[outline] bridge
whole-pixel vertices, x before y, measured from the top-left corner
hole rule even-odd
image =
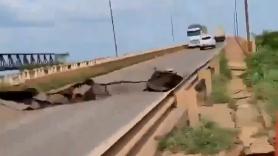
[[[21,69],[28,66],[36,66],[53,65],[58,63],[59,58],[67,56],[69,54],[64,54],[46,53],[1,53],[0,56],[0,71],[11,70],[16,70]]]
[[[125,68],[120,70],[96,77],[95,81],[99,83],[104,83],[121,80],[130,81],[136,81],[145,80],[149,78],[153,72],[153,68],[163,69],[170,68],[179,74],[183,76],[183,81],[173,89],[167,92],[144,92],[145,84],[124,84],[112,86],[109,89],[111,96],[106,99],[80,103],[72,105],[66,105],[48,108],[39,111],[23,112],[13,111],[0,106],[0,112],[4,112],[1,117],[0,132],[0,154],[10,156],[28,156],[32,155],[49,156],[49,155],[56,156],[65,155],[69,156],[84,155],[96,156],[101,155],[116,155],[120,156],[125,155],[155,155],[157,143],[155,137],[165,135],[181,122],[186,121],[192,126],[196,125],[199,120],[199,114],[195,87],[200,81],[204,79],[206,83],[207,93],[211,93],[211,76],[219,71],[219,63],[218,56],[223,48],[223,44],[218,44],[216,49],[201,51],[198,49],[177,48],[177,52],[160,57]],[[4,119],[10,119],[5,122]]]

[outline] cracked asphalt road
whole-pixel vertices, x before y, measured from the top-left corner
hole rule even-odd
[[[161,101],[166,97],[168,93],[151,93],[142,91],[145,87],[144,83],[140,84],[130,84],[114,85],[109,88],[112,96],[102,100],[86,102],[72,105],[66,105],[49,108],[32,112],[21,112],[24,114],[16,115],[18,120],[13,120],[9,122],[4,122],[0,124],[0,151],[1,155],[10,156],[59,156],[64,155],[69,156],[86,155],[91,152],[97,155],[101,154],[101,151],[105,151],[108,145],[112,144],[139,121]],[[209,60],[223,48],[223,44],[219,44],[216,49],[201,51],[198,49],[188,49],[172,54],[164,56],[128,67],[99,77],[95,78],[96,82],[104,83],[123,80],[134,81],[147,80],[153,72],[154,67],[160,69],[171,68],[179,74],[184,76],[192,73],[205,62]]]

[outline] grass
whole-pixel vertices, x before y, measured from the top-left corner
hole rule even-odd
[[[225,76],[221,75],[220,75],[213,77],[212,88],[212,92],[210,97],[213,103],[229,103],[231,100],[231,98],[228,92],[228,90],[227,86],[228,80]]]
[[[225,54],[224,50],[222,53],[221,51],[220,58],[220,62],[219,60],[220,68],[220,74],[224,76],[229,79],[233,78],[232,77],[232,74],[230,69],[228,65],[228,61],[225,55]]]
[[[275,121],[275,114],[277,113],[278,109],[278,57],[278,32],[264,32],[263,34],[256,37],[256,43],[258,48],[256,53],[246,59],[247,69],[246,73],[242,76],[246,85],[252,87],[254,91],[255,96],[255,100],[259,100],[267,104],[266,109],[270,115]]]
[[[159,146],[159,150],[163,151],[168,150],[173,152],[177,152],[181,151],[187,154],[195,154],[199,153],[204,155],[215,154],[219,153],[220,151],[227,150],[233,147],[235,139],[236,133],[235,131],[228,129],[220,128],[219,126],[212,122],[207,121],[203,121],[201,125],[202,126],[200,126],[196,128],[191,128],[185,127],[181,129],[174,131],[165,138],[160,141]]]
[[[225,51],[222,51],[220,55],[219,65],[220,65],[220,74],[213,77],[212,86],[212,92],[210,96],[210,98],[211,102],[216,103],[231,103],[232,101],[228,91],[228,87],[227,85],[229,81],[232,77],[232,74],[230,69],[228,65],[228,61],[225,55]]]
[[[172,48],[159,51],[155,52],[148,53],[133,57],[126,58],[121,60],[118,60],[90,67],[79,69],[78,70],[55,74],[36,79],[27,81],[26,83],[19,86],[13,87],[9,87],[8,90],[20,90],[26,88],[35,88],[39,90],[40,91],[48,91],[50,90],[59,88],[69,84],[86,80],[86,79],[94,77],[118,70],[123,68],[129,66],[145,61],[161,56],[177,52],[180,50],[184,49],[184,47],[178,47],[176,48]],[[7,90],[7,88],[4,89]]]

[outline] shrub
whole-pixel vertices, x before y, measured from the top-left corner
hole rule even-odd
[[[269,46],[265,45],[267,46],[260,47],[255,54],[251,56],[246,59],[247,69],[246,73],[243,75],[244,81],[247,84],[245,85],[251,86],[257,84],[257,83],[265,78],[266,74],[268,74],[270,70],[278,68],[278,49],[274,49]],[[278,40],[277,43],[278,45]]]
[[[243,76],[245,84],[253,87],[256,99],[263,100],[267,105],[267,110],[274,120],[274,115],[278,109],[278,69],[278,32],[265,32],[256,38],[257,46],[259,47],[254,55],[246,59],[247,69],[246,73]]]
[[[195,129],[191,128],[185,127],[179,130],[177,130],[172,133],[167,137],[161,140],[159,144],[159,149],[163,151],[164,150],[169,150],[173,152],[180,151],[182,151],[188,154],[193,154],[200,153],[205,155],[210,154],[214,154],[218,153],[223,150],[229,150],[232,146],[233,148],[236,132],[229,129],[225,129],[218,127],[215,123],[206,121],[203,121],[202,125]]]
[[[274,49],[278,49],[278,43],[277,45],[278,39],[278,34],[277,30],[275,33],[275,31],[271,32],[266,31],[264,32],[263,33],[263,34],[256,37],[256,44],[259,46],[268,46]]]
[[[231,71],[228,65],[228,61],[225,55],[225,52],[222,52],[220,55],[220,63],[219,61],[220,67],[220,74],[226,77],[226,78],[231,79],[232,77]]]

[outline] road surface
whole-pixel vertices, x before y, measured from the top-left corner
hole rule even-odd
[[[160,102],[166,97],[168,93],[158,93],[142,92],[146,84],[123,84],[113,86],[109,88],[112,96],[108,98],[96,101],[86,102],[73,105],[66,105],[49,108],[28,113],[21,114],[19,120],[12,120],[8,123],[0,124],[0,151],[1,155],[10,156],[59,156],[63,155],[70,156],[93,154],[98,155],[104,151],[138,122]],[[130,80],[134,81],[147,80],[151,75],[155,67],[159,69],[171,68],[179,74],[185,77],[194,72],[199,67],[212,58],[224,47],[221,43],[216,49],[203,51],[196,49],[190,49],[161,57],[135,65],[95,78],[96,81],[101,83],[122,80]]]

